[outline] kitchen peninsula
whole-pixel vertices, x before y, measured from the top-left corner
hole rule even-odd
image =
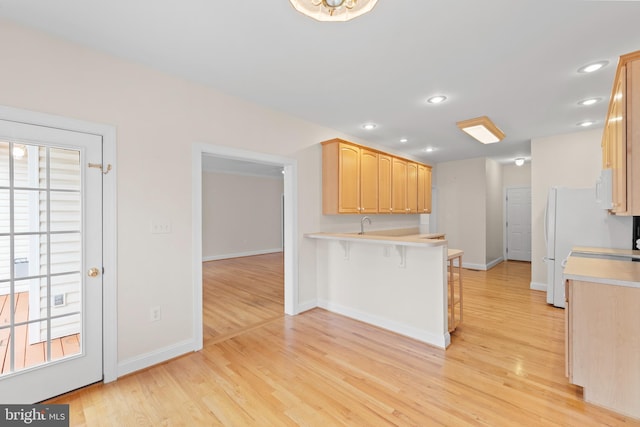
[[[306,238],[316,239],[318,306],[331,311],[408,336],[441,348],[446,348],[450,343],[447,309],[447,269],[448,247],[443,234],[420,234],[417,229],[372,231],[364,233],[319,233],[307,234]]]

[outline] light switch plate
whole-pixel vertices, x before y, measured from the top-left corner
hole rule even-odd
[[[151,233],[154,234],[168,234],[172,232],[172,228],[171,223],[170,221],[160,220],[152,220],[151,225]]]

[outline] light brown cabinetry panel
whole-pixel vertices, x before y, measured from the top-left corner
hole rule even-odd
[[[380,153],[378,156],[378,187],[379,191],[378,204],[378,213],[392,213],[392,201],[391,197],[392,193],[392,157],[389,155]]]
[[[393,213],[406,213],[407,205],[407,161],[399,158],[392,158],[392,209]]]
[[[408,162],[407,165],[407,197],[406,201],[407,205],[406,209],[407,213],[412,214],[418,213],[418,163]]]
[[[405,159],[339,139],[322,142],[323,152],[322,182],[323,186],[323,214],[415,213],[428,213],[431,209],[431,167]]]
[[[418,213],[431,213],[431,167],[419,164],[417,171],[417,209]]]
[[[615,411],[640,418],[640,365],[638,361],[640,346],[640,288],[604,284],[585,281],[569,280],[567,284],[568,297],[566,331],[567,373],[570,382],[583,387],[585,401],[609,408]]]
[[[621,56],[616,73],[602,140],[602,165],[604,169],[612,169],[612,187],[613,205],[610,211],[617,215],[640,215],[640,51]]]
[[[360,153],[360,213],[378,213],[378,190],[379,186],[378,179],[378,154],[377,152],[361,148]]]

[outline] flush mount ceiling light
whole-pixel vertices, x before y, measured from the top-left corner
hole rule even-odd
[[[608,61],[604,60],[603,61],[599,61],[594,63],[588,64],[578,69],[578,73],[591,73],[601,69],[601,68],[605,67],[608,63]]]
[[[438,104],[444,102],[447,98],[446,96],[442,95],[435,95],[437,96],[433,96],[427,99],[427,102],[433,104]]]
[[[403,143],[403,144],[408,142],[408,139],[406,138],[401,138],[399,142],[402,143]]]
[[[319,21],[348,21],[364,14],[372,10],[376,4],[378,0],[289,0],[293,7],[301,13]]]
[[[525,159],[523,158],[516,158],[515,160],[515,164],[518,166],[522,166],[525,162]]]
[[[374,123],[366,123],[362,125],[362,128],[366,130],[372,130],[376,128],[378,126]]]
[[[587,120],[580,122],[576,125],[582,127],[587,127],[591,126],[596,123],[595,122],[590,120]]]
[[[504,139],[505,134],[486,116],[476,118],[457,122],[457,126],[462,130],[477,140],[484,144],[496,143]]]

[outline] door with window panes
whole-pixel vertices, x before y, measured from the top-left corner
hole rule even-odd
[[[0,119],[0,403],[33,403],[102,380],[102,171],[87,167],[89,163],[101,164],[102,140],[100,136]]]

